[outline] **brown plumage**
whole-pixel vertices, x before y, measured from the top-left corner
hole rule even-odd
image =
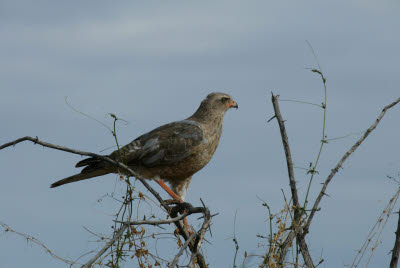
[[[187,119],[164,125],[153,130],[139,137],[119,150],[115,151],[109,155],[110,158],[127,164],[133,170],[145,178],[155,180],[165,189],[161,180],[165,181],[170,183],[173,191],[183,200],[185,197],[192,175],[204,167],[211,159],[218,145],[222,130],[223,117],[226,111],[233,107],[238,109],[238,106],[229,95],[222,93],[211,93],[204,99],[195,113]],[[104,161],[93,158],[88,158],[77,163],[75,167],[85,167],[80,173],[56,182],[51,185],[52,188],[65,184],[111,173],[118,173],[117,169]]]

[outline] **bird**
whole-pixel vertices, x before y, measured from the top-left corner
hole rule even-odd
[[[201,103],[195,113],[186,119],[163,125],[147,133],[140,136],[128,144],[108,155],[109,158],[127,165],[143,178],[156,181],[175,201],[184,202],[192,176],[208,164],[216,150],[218,146],[222,132],[224,114],[231,108],[238,108],[238,105],[229,94],[215,92],[208,95]],[[80,173],[52,183],[51,188],[112,173],[121,173],[116,167],[103,160],[93,157],[77,162],[76,167],[84,167]],[[165,182],[169,183],[171,187],[166,186]]]

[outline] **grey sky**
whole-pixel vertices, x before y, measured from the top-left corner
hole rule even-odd
[[[270,101],[270,91],[280,94],[281,98],[321,103],[323,99],[322,85],[318,77],[307,69],[316,65],[305,39],[313,45],[328,81],[328,139],[365,130],[375,119],[382,107],[399,97],[400,2],[396,1],[114,1],[6,1],[0,2],[0,100],[1,144],[26,135],[37,136],[46,141],[96,153],[114,143],[108,131],[97,123],[74,112],[64,103],[64,96],[80,110],[111,125],[105,113],[113,112],[130,123],[118,129],[120,142],[125,143],[161,124],[182,119],[192,114],[204,97],[212,91],[226,92],[234,97],[240,108],[226,115],[221,143],[211,163],[193,178],[186,200],[195,204],[202,198],[212,211],[221,213],[214,219],[212,245],[206,245],[208,259],[213,267],[231,267],[234,250],[232,239],[234,213],[238,211],[236,230],[242,257],[244,252],[259,253],[257,234],[266,234],[266,212],[257,196],[268,202],[274,211],[280,211],[282,203],[281,187],[289,194],[283,150],[276,122],[265,123],[273,113]],[[114,175],[52,189],[48,188],[50,183],[77,172],[73,167],[80,157],[24,143],[1,152],[0,220],[19,231],[30,234],[41,240],[59,255],[73,259],[99,246],[81,226],[86,226],[98,232],[109,233],[114,206],[110,201],[96,202],[100,197],[119,187]],[[311,229],[310,250],[315,259],[322,255],[325,267],[342,267],[349,264],[384,206],[398,186],[384,177],[400,172],[399,111],[397,106],[384,119],[378,128],[349,160],[328,188],[329,198],[325,199]],[[296,166],[305,167],[315,158],[319,145],[322,111],[314,106],[282,102],[281,109],[285,119]],[[63,263],[53,259],[42,250],[9,233],[0,233],[0,257],[3,267],[66,267]],[[358,136],[328,143],[321,160],[320,171],[312,190],[316,192],[329,171]],[[396,222],[395,217],[389,221],[379,246],[369,267],[387,266]],[[308,176],[298,168],[295,174],[303,196]]]

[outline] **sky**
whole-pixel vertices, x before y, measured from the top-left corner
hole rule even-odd
[[[232,267],[234,251],[234,227],[239,246],[238,262],[242,264],[245,251],[250,254],[261,254],[264,241],[255,235],[268,235],[267,212],[260,199],[268,203],[274,212],[280,211],[284,203],[281,188],[288,197],[290,193],[281,139],[276,121],[266,122],[274,114],[270,99],[271,91],[280,95],[281,100],[295,100],[320,104],[324,97],[321,79],[309,70],[317,65],[306,40],[311,44],[327,80],[327,138],[348,137],[329,142],[324,148],[315,180],[311,188],[310,201],[315,199],[324,180],[340,158],[375,120],[382,108],[400,96],[400,34],[400,3],[394,0],[336,1],[117,1],[0,1],[0,100],[1,144],[27,135],[38,136],[41,140],[77,149],[98,153],[114,144],[110,131],[93,120],[73,111],[65,102],[66,97],[72,106],[110,126],[113,122],[106,113],[113,113],[125,121],[117,126],[120,144],[125,144],[158,126],[190,116],[209,93],[217,91],[230,94],[239,105],[239,110],[228,111],[224,120],[224,129],[219,147],[210,163],[193,177],[186,200],[200,206],[200,197],[217,216],[213,218],[212,235],[204,246],[210,267]],[[114,174],[53,189],[48,186],[53,182],[76,173],[75,164],[81,157],[26,142],[1,151],[0,221],[20,232],[34,236],[59,256],[75,260],[84,253],[98,250],[102,245],[83,227],[108,236],[117,204],[104,196],[124,189]],[[384,207],[397,190],[398,185],[386,176],[400,177],[399,131],[400,108],[396,107],[389,111],[377,128],[348,160],[332,181],[311,226],[307,242],[315,262],[323,258],[322,267],[344,267],[349,266]],[[295,165],[295,174],[302,201],[310,178],[304,169],[315,160],[320,145],[323,110],[315,106],[285,101],[281,101],[280,106],[286,125]],[[54,259],[41,248],[12,233],[0,230],[0,257],[3,267],[67,267],[65,263]],[[388,221],[369,267],[383,267],[388,265],[397,221],[396,213]],[[260,259],[256,256],[245,262],[246,267],[256,267]],[[190,220],[196,227],[201,223],[193,216]],[[89,260],[91,254],[82,257],[81,261]],[[138,181],[137,189],[146,192]],[[161,192],[155,182],[150,184]],[[149,209],[144,206],[140,216]],[[124,267],[134,267],[131,261]]]

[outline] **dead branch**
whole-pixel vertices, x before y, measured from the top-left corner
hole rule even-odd
[[[168,266],[172,268],[176,266],[178,262],[180,257],[183,253],[184,251],[188,246],[191,241],[196,237],[196,233],[192,233],[188,239],[180,249],[178,253],[176,255],[173,260]]]
[[[131,221],[115,221],[115,222],[124,224],[129,225],[141,225],[145,224],[150,225],[158,225],[174,223],[175,222],[181,220],[187,216],[197,213],[202,213],[204,209],[203,207],[191,207],[189,203],[179,203],[185,207],[189,207],[189,209],[185,210],[185,212],[178,216],[170,219],[165,220],[151,221],[147,220]]]
[[[295,211],[295,220],[298,220],[299,208],[300,208],[298,195],[295,178],[294,177],[293,163],[288,139],[284,123],[284,121],[280,112],[278,101],[279,95],[275,96],[272,92],[272,97],[271,97],[274,109],[275,114],[275,118],[277,119],[279,126],[281,134],[282,141],[285,153],[287,165],[289,179],[289,183],[292,195],[293,203],[297,208]]]
[[[393,107],[400,102],[400,97],[398,99],[383,108],[382,112],[380,114],[373,124],[366,130],[364,134],[343,156],[335,167],[331,172],[325,181],[319,194],[315,201],[310,214],[306,223],[304,226],[303,231],[306,235],[308,233],[310,225],[317,210],[320,202],[325,194],[327,186],[332,179],[339,170],[348,157],[355,151],[368,136],[376,127],[383,117],[385,115],[386,111]]]
[[[397,229],[395,233],[396,235],[394,246],[392,251],[392,255],[390,265],[389,267],[392,268],[396,268],[398,263],[400,250],[400,211],[399,209],[398,216],[399,217],[398,222]]]
[[[284,123],[284,121],[280,112],[278,101],[279,95],[275,95],[272,93],[271,99],[273,104],[275,114],[275,118],[277,119],[279,126],[287,164],[290,188],[291,190],[293,203],[295,207],[294,214],[294,220],[292,223],[292,228],[295,233],[296,239],[299,246],[304,260],[308,268],[313,268],[314,266],[312,259],[310,256],[307,245],[305,241],[305,237],[302,232],[302,228],[298,228],[301,222],[301,207],[299,203],[298,195],[295,178],[294,177],[293,163],[290,150],[289,142]],[[294,236],[289,234],[284,243],[285,247],[282,251],[284,254],[280,259],[283,263],[289,246],[293,240]]]
[[[180,210],[184,209],[188,211],[197,210],[202,210],[204,220],[202,226],[196,235],[195,239],[190,242],[188,246],[192,254],[192,258],[196,259],[196,263],[202,267],[200,263],[205,263],[205,260],[203,256],[199,251],[201,245],[204,238],[205,233],[209,227],[212,218],[209,210],[203,203],[203,207],[194,208],[188,203],[182,203],[172,209],[170,215],[175,218],[177,214]],[[178,226],[179,231],[186,230],[181,222],[177,220]],[[189,267],[191,267],[190,264],[189,262]]]
[[[204,208],[203,214],[204,216],[204,221],[201,228],[197,234],[195,239],[194,244],[190,261],[188,265],[189,268],[194,268],[196,263],[199,264],[199,263],[203,257],[203,256],[199,251],[199,250],[204,239],[205,234],[210,225],[211,219],[210,211],[205,207]]]
[[[67,152],[80,155],[88,156],[100,159],[113,165],[119,168],[125,172],[129,176],[135,177],[154,195],[161,205],[166,211],[170,211],[170,208],[156,191],[140,176],[127,166],[120,162],[111,159],[105,156],[79,150],[72,149],[67,147],[53,144],[42,141],[37,138],[39,137],[34,138],[29,136],[26,136],[8,143],[6,143],[0,146],[0,150],[17,144],[24,141],[30,141],[35,144],[39,144],[46,147]],[[189,244],[189,248],[193,254],[196,253],[197,257],[197,264],[202,268],[207,267],[205,260],[202,254],[197,251],[197,247],[193,240]],[[187,230],[180,221],[174,221],[174,223],[179,230],[179,233],[183,236],[185,240],[188,240],[189,234]],[[107,247],[108,242],[105,247],[95,256],[100,255],[95,259],[98,259],[112,244]],[[128,225],[123,225],[117,234],[124,228]],[[86,263],[84,267],[90,267]],[[205,222],[207,222],[207,218],[205,216]],[[114,243],[115,241],[118,237],[115,238]],[[207,210],[209,215],[208,208]],[[123,233],[118,236],[120,236],[124,233]]]
[[[68,260],[58,256],[55,254],[47,247],[40,241],[34,237],[30,235],[25,234],[14,230],[9,226],[7,224],[0,222],[0,226],[1,226],[4,228],[5,232],[11,232],[23,237],[28,241],[32,242],[40,246],[48,253],[54,258],[55,258],[64,262],[68,264],[73,265],[75,262]]]
[[[273,118],[277,119],[279,125],[286,158],[289,177],[290,186],[292,194],[293,202],[296,207],[295,214],[295,219],[294,223],[298,226],[292,226],[293,230],[287,237],[283,244],[279,264],[283,265],[286,254],[290,244],[295,236],[307,267],[314,267],[305,242],[305,237],[309,230],[310,225],[315,214],[318,209],[319,203],[325,194],[327,186],[337,172],[350,155],[356,150],[367,137],[377,126],[385,114],[387,110],[393,107],[400,102],[400,98],[399,98],[390,104],[384,107],[381,113],[372,125],[366,130],[364,134],[345,154],[331,172],[325,181],[319,194],[315,201],[310,214],[304,226],[300,226],[301,211],[298,210],[302,208],[295,205],[298,204],[298,197],[296,183],[294,179],[293,164],[290,152],[290,149],[283,119],[280,113],[278,102],[279,95],[276,96],[272,94],[272,102],[274,107],[275,115]],[[396,242],[397,240],[397,232],[396,234]],[[400,250],[400,248],[395,250]],[[400,225],[400,218],[399,223]],[[400,233],[399,238],[400,240]]]
[[[290,247],[292,243],[292,242],[296,235],[294,231],[292,229],[290,232],[283,243],[282,244],[280,255],[278,263],[278,265],[283,266],[284,262],[285,262],[285,258]]]
[[[124,224],[118,231],[110,241],[104,246],[102,250],[101,250],[91,259],[84,265],[83,264],[82,268],[90,268],[96,260],[102,256],[115,242],[116,241],[122,236],[129,225],[128,224]]]

